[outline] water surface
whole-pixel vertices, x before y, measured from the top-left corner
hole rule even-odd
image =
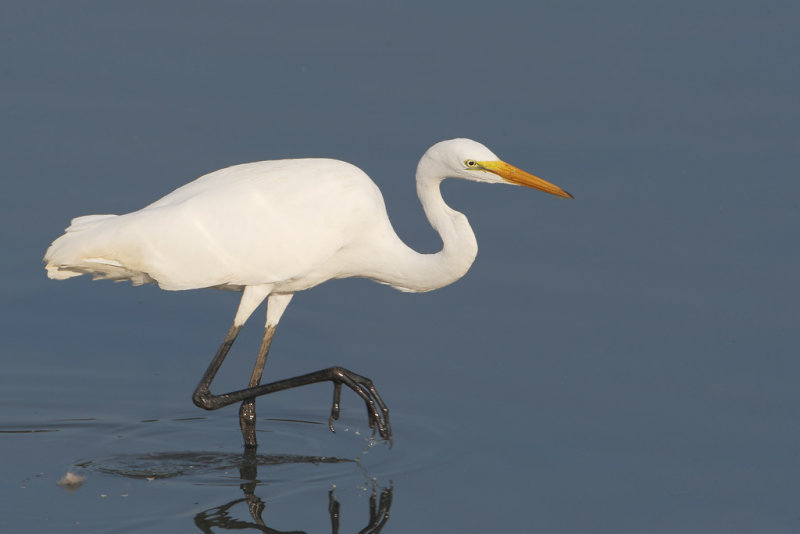
[[[384,532],[789,532],[798,531],[798,316],[799,233],[797,7],[789,2],[610,2],[459,3],[187,2],[5,2],[0,9],[0,177],[0,236],[4,244],[0,391],[0,530],[18,532],[332,531],[357,532],[367,527]],[[190,395],[231,321],[237,295],[212,291],[178,292],[80,280],[47,281],[40,262],[45,249],[74,216],[135,210],[195,177],[227,165],[270,158],[324,156],[350,160],[370,174],[383,191],[397,232],[419,251],[439,247],[414,194],[413,173],[420,154],[435,141],[458,136],[477,138],[506,160],[572,191],[574,202],[511,187],[445,182],[444,199],[469,215],[481,249],[466,278],[435,293],[408,296],[363,280],[335,281],[295,297],[278,330],[265,377],[277,379],[339,364],[372,378],[392,410],[395,447],[371,441],[361,400],[345,391],[337,434],[328,432],[329,384],[260,399],[258,455],[243,455],[234,408],[208,414],[191,405]],[[219,378],[218,390],[239,388],[249,375],[260,335],[260,310],[242,334]],[[77,488],[56,485],[69,470],[85,478]]]

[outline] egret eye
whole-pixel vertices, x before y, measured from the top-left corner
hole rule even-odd
[[[466,167],[470,168],[474,168],[477,167],[477,162],[473,160],[466,160],[465,163]]]

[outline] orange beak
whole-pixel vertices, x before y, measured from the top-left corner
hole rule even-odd
[[[503,178],[508,182],[516,185],[520,185],[532,188],[548,193],[567,198],[575,198],[569,193],[553,184],[502,161],[481,161],[477,164],[484,169],[489,171]]]

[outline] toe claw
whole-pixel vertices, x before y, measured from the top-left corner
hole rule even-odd
[[[332,415],[329,419],[328,425],[331,432],[333,433],[337,432],[335,430],[333,420],[334,422],[334,418]]]
[[[331,432],[335,433],[334,425],[333,422],[339,419],[340,413],[340,405],[341,387],[341,383],[335,381],[334,386],[334,392],[331,413],[329,420],[329,427]]]

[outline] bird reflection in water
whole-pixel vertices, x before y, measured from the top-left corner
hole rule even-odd
[[[103,474],[150,481],[157,479],[163,480],[186,476],[195,477],[238,469],[243,497],[203,511],[195,515],[194,522],[200,531],[207,533],[248,529],[277,534],[298,533],[302,531],[283,531],[270,528],[263,516],[267,503],[255,493],[259,484],[263,488],[271,484],[258,477],[258,470],[260,466],[267,471],[273,467],[289,467],[307,464],[318,466],[340,464],[358,464],[358,460],[339,457],[275,454],[257,454],[254,449],[246,449],[242,454],[203,452],[166,452],[117,456],[80,462],[75,465],[78,469],[95,471]],[[366,526],[358,532],[364,534],[380,532],[388,519],[393,490],[392,486],[381,488],[373,482]],[[328,494],[328,513],[333,534],[339,534],[340,505],[332,489]],[[247,505],[249,517],[239,512],[238,505]],[[293,478],[293,484],[302,485],[302,479]],[[337,474],[329,473],[323,477],[337,478]],[[319,481],[320,473],[316,473],[314,479]]]
[[[283,531],[270,528],[262,517],[267,504],[254,493],[258,485],[258,464],[275,464],[290,463],[348,462],[351,460],[328,458],[293,456],[269,456],[257,455],[254,450],[245,450],[239,468],[240,476],[243,481],[240,487],[245,496],[199,513],[194,518],[195,525],[203,532],[208,534],[216,531],[211,529],[234,530],[253,529],[272,534],[303,534],[303,531]],[[369,518],[367,524],[358,534],[380,533],[387,521],[388,521],[393,489],[391,485],[382,489],[378,498],[377,489],[373,487],[369,505]],[[339,534],[340,503],[335,498],[334,491],[330,489],[328,510],[331,522],[331,534]],[[242,503],[246,503],[250,516],[249,520],[237,519],[230,514],[231,509]]]

